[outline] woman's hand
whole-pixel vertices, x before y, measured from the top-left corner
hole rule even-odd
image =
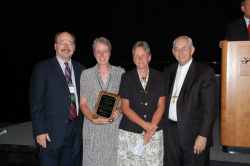
[[[148,144],[153,136],[153,134],[149,132],[145,132],[143,138],[143,143],[144,145]]]
[[[147,122],[146,121],[144,128],[145,130],[153,135],[154,135],[154,134],[156,131],[158,127],[157,126],[152,124],[153,123]]]
[[[119,108],[114,112],[113,117],[113,121],[117,120],[121,114],[121,109]]]
[[[93,118],[92,123],[100,125],[104,125],[109,124],[113,121],[108,120],[110,119],[100,118],[95,118],[97,119],[94,119]]]

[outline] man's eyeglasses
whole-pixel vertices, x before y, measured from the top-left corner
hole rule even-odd
[[[173,48],[174,53],[175,52],[181,52],[179,51],[185,52],[189,49],[191,48],[189,47],[185,46],[187,47],[177,48],[179,47]]]
[[[70,43],[61,42],[57,43],[57,44],[61,46],[65,46],[68,45],[66,46],[71,47],[75,45],[74,43]]]

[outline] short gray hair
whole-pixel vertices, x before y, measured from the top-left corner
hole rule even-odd
[[[151,53],[149,45],[146,41],[137,41],[133,47],[132,52],[133,57],[134,55],[135,50],[139,47],[143,48],[145,52],[147,52],[150,57]]]
[[[101,43],[107,45],[109,49],[109,52],[111,52],[112,47],[110,42],[107,38],[103,37],[98,37],[100,38],[96,38],[93,43],[92,46],[93,51],[94,53],[96,44]]]
[[[183,38],[183,39],[187,39],[189,44],[189,47],[193,48],[191,47],[193,47],[193,43],[191,38],[187,36],[180,36],[176,38],[173,43],[173,49],[177,40]]]

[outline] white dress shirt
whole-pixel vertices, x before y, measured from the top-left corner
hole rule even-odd
[[[193,59],[191,59],[187,64],[183,66],[179,65],[177,71],[174,85],[171,98],[169,109],[169,119],[173,121],[178,121],[177,117],[177,113],[176,104],[178,100],[179,94],[180,92],[184,81],[189,68],[191,64]],[[177,98],[173,98],[173,96],[177,96]]]
[[[79,114],[79,107],[78,98],[76,86],[75,79],[74,71],[73,66],[71,61],[72,60],[68,61],[70,70],[71,70],[71,75],[72,83],[74,87],[75,91],[74,95],[75,94],[76,109],[77,115],[78,116]],[[64,73],[65,73],[65,69],[66,65],[64,64],[65,62],[63,60],[56,56],[57,59],[60,65],[63,72]],[[66,82],[66,77],[65,80]]]
[[[244,18],[248,29],[248,27],[250,19],[247,19],[245,16]]]

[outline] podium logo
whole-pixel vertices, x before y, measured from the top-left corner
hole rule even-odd
[[[248,57],[244,57],[244,60],[240,61],[243,63],[241,64],[248,64],[246,63],[250,62],[250,58]]]

